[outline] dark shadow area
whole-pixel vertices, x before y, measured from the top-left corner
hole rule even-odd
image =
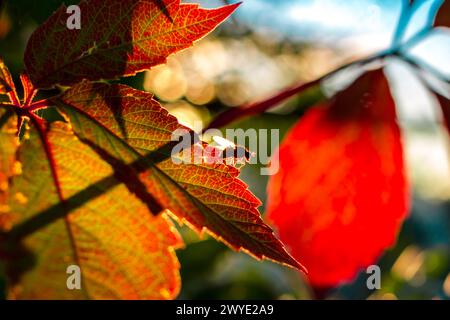
[[[127,166],[124,162],[113,157],[105,150],[88,140],[79,138],[81,141],[87,145],[93,150],[106,162],[111,165],[114,171],[114,175],[117,179],[119,181],[125,184],[129,191],[138,197],[148,208],[153,215],[157,215],[165,209],[161,205],[147,190],[147,188],[144,183],[140,180],[138,175],[136,171],[131,167]]]
[[[155,2],[158,7],[164,14],[171,23],[173,23],[173,20],[166,6],[162,0],[155,0]]]

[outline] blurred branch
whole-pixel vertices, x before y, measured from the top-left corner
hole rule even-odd
[[[410,20],[411,16],[414,11],[413,7],[416,4],[412,1],[407,0],[403,0],[402,2],[402,6],[401,13],[394,36],[393,38],[391,47],[397,47],[400,43],[405,33]]]
[[[394,54],[390,51],[385,51],[361,60],[354,61],[344,65],[328,73],[317,79],[307,83],[303,83],[293,86],[293,87],[279,93],[272,97],[262,101],[241,107],[229,109],[221,114],[214,120],[210,124],[205,130],[223,127],[235,121],[254,115],[262,113],[278,105],[282,102],[309,89],[321,84],[321,82],[350,67],[361,66],[377,60],[383,59]]]
[[[439,80],[446,83],[450,83],[450,78],[437,69],[421,60],[418,59],[404,54],[395,54],[397,55],[395,56],[404,61],[413,67],[418,70],[422,70]]]

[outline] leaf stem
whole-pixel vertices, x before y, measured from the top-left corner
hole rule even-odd
[[[17,94],[15,90],[15,89],[13,90],[8,93],[8,97],[9,97],[12,103],[15,107],[21,108],[21,104],[17,96]]]
[[[411,4],[410,4],[408,0],[403,0],[402,3],[402,7],[400,17],[394,34],[392,42],[391,47],[398,47],[405,33],[413,12],[414,11]]]
[[[47,99],[44,99],[31,104],[25,108],[28,111],[33,112],[31,111],[36,111],[39,109],[45,108],[50,106],[52,104],[51,100]]]

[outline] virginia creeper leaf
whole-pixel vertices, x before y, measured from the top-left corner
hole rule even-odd
[[[437,27],[450,27],[450,1],[446,0],[444,0],[444,2],[438,12],[434,25]]]
[[[81,15],[81,30],[68,30],[66,26],[68,15],[64,5],[31,35],[25,54],[25,65],[33,84],[38,88],[52,87],[56,84],[73,85],[83,79],[93,80],[112,79],[123,76],[131,76],[138,72],[165,62],[168,55],[189,47],[194,42],[210,32],[233,12],[238,5],[232,5],[210,10],[199,8],[197,4],[180,4],[180,0],[153,0],[149,1],[139,0],[85,0],[80,3]]]
[[[218,164],[175,164],[170,158],[158,164],[147,161],[147,169],[137,177],[161,205],[180,220],[185,221],[196,231],[208,230],[211,234],[237,250],[241,249],[258,258],[267,258],[302,270],[301,265],[290,256],[268,226],[263,222],[257,209],[261,202],[248,190],[248,186],[238,179],[239,172],[236,168]],[[68,90],[57,102],[60,111],[67,115],[76,135],[102,154],[108,162],[129,164],[151,153],[172,141],[172,133],[181,128],[188,129],[179,125],[175,117],[171,116],[154,100],[150,94],[120,85],[94,84],[85,82]],[[122,178],[126,182],[128,176],[134,176],[132,171]]]
[[[30,258],[9,261],[7,267],[9,279],[9,298],[24,299],[166,299],[175,297],[179,289],[178,263],[174,251],[181,243],[178,234],[164,215],[152,216],[147,207],[121,183],[64,217],[25,238],[24,243]],[[71,195],[112,174],[113,169],[94,152],[75,137],[66,124],[59,122],[54,124],[47,130],[36,125],[29,130],[29,135],[19,149],[19,159],[23,165],[23,174],[14,177],[9,204],[16,224],[33,216],[53,205],[60,204],[59,210],[64,210]],[[68,290],[66,268],[71,265],[80,266],[82,278],[81,290]],[[29,270],[19,273],[25,265]],[[97,187],[104,188],[105,184]]]
[[[294,257],[302,260],[309,271],[310,282],[317,287],[331,287],[353,279],[359,270],[375,262],[383,251],[394,243],[400,227],[407,214],[407,184],[405,178],[402,147],[394,102],[382,70],[366,73],[346,90],[340,93],[330,102],[310,110],[291,131],[280,146],[280,172],[270,179],[268,190],[268,208],[269,218],[278,229],[281,240],[289,247]]]

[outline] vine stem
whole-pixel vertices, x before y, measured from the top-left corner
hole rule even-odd
[[[316,86],[325,80],[346,69],[351,67],[364,65],[374,61],[383,59],[387,57],[396,55],[398,53],[388,50],[368,57],[363,59],[354,61],[346,64],[310,82],[298,84],[269,98],[259,102],[228,110],[219,115],[216,119],[211,122],[205,131],[210,129],[223,127],[235,121],[254,115],[262,113],[272,108],[282,102],[292,97]]]
[[[412,14],[414,10],[408,0],[403,0],[402,5],[400,17],[393,37],[392,43],[391,47],[395,47],[399,45],[406,31],[406,29]]]
[[[398,54],[395,56],[404,61],[413,67],[418,70],[422,70],[428,73],[428,74],[445,83],[450,83],[450,78],[432,66],[428,64],[423,61],[418,61],[416,58],[402,54]]]

